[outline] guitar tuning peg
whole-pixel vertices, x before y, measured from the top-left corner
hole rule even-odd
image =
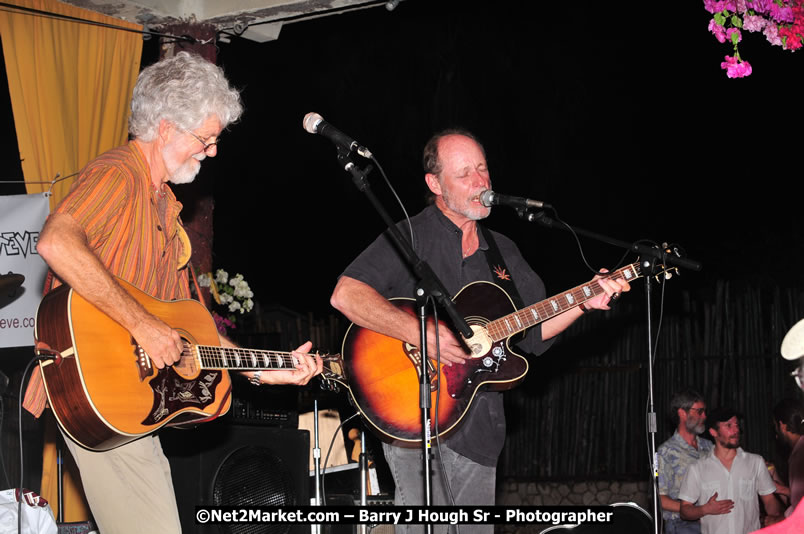
[[[660,283],[660,278],[664,277],[664,280],[670,280],[674,274],[680,274],[677,267],[673,267],[669,268],[663,267],[662,270],[655,275],[655,280]]]
[[[322,390],[337,393],[341,390],[337,382],[322,374],[319,381],[319,385]]]

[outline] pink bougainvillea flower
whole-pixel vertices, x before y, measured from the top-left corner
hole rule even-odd
[[[720,65],[726,71],[729,78],[739,78],[749,76],[752,72],[752,66],[741,58],[738,45],[742,40],[742,30],[750,32],[762,32],[769,43],[793,51],[804,48],[804,0],[703,0],[705,9],[713,15],[709,22],[708,29],[720,43],[728,43],[733,46],[734,56],[726,56],[726,60]]]
[[[711,13],[716,13],[724,11],[724,10],[735,11],[737,7],[737,2],[734,0],[704,0],[705,9]]]
[[[212,313],[217,329],[221,334],[226,335],[228,329],[235,329],[236,325],[228,319],[219,315],[213,311]]]
[[[792,23],[794,19],[793,9],[788,6],[781,6],[774,2],[770,4],[770,14],[772,19],[778,22],[783,23]]]
[[[749,0],[747,3],[747,7],[753,10],[758,13],[768,14],[770,11],[771,4],[773,4],[775,0]]]
[[[727,76],[730,78],[740,78],[749,76],[753,70],[747,61],[740,61],[737,57],[725,56],[725,61],[721,63],[721,68],[727,70]]]
[[[801,35],[792,28],[781,27],[779,30],[779,34],[782,39],[784,44],[784,48],[791,51],[798,50],[802,45],[801,39]]]
[[[769,21],[763,17],[758,15],[744,15],[743,20],[743,28],[750,32],[755,32],[762,31],[769,23]]]
[[[724,27],[716,22],[713,18],[709,24],[709,30],[716,38],[720,43],[725,43],[726,39],[726,32]]]
[[[740,42],[742,39],[741,33],[739,29],[737,28],[728,28],[726,31],[726,39],[734,42],[733,34],[734,36],[736,33],[736,42]]]
[[[764,34],[768,42],[775,46],[782,46],[783,44],[782,40],[779,34],[778,27],[774,24],[768,23],[763,31],[763,35]]]

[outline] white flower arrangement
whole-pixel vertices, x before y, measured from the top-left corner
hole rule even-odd
[[[198,282],[200,286],[209,288],[210,292],[216,303],[228,311],[228,317],[223,317],[212,311],[220,332],[225,333],[227,327],[234,328],[237,313],[241,315],[250,312],[253,308],[253,299],[254,295],[242,274],[236,274],[232,279],[224,269],[218,269],[213,278],[212,273],[203,273],[198,276]]]

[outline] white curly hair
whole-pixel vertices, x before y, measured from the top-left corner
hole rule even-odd
[[[135,138],[145,141],[152,141],[155,137],[161,120],[165,119],[186,130],[196,129],[213,114],[218,118],[223,128],[238,120],[243,110],[239,92],[232,88],[220,67],[195,54],[181,52],[172,57],[161,60],[143,69],[138,78],[133,91],[129,124],[129,133]]]

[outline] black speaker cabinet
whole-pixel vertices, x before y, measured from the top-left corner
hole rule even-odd
[[[309,532],[310,526],[268,525],[195,525],[195,507],[199,505],[242,506],[274,506],[309,505],[308,467],[310,446],[309,431],[265,426],[231,424],[225,418],[201,425],[191,430],[166,429],[159,436],[170,463],[183,531],[210,534],[284,534]]]

